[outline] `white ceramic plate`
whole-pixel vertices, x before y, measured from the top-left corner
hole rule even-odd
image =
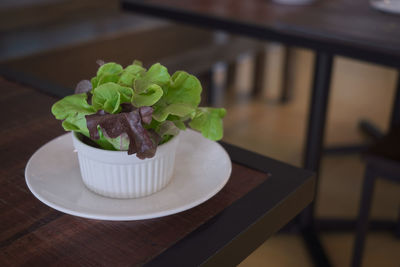
[[[206,201],[222,189],[229,179],[232,167],[230,159],[226,151],[217,143],[204,138],[199,133],[186,129],[182,134],[176,157],[176,161],[173,178],[170,184],[162,190],[152,195],[143,198],[133,199],[116,199],[103,197],[87,189],[82,182],[76,153],[73,151],[72,138],[70,134],[63,135],[42,146],[29,160],[25,170],[26,183],[31,191],[40,201],[53,208],[62,212],[81,217],[105,220],[136,220],[160,217],[180,212],[196,206]]]
[[[398,14],[400,14],[400,0],[370,0],[370,5],[376,9],[386,12]]]

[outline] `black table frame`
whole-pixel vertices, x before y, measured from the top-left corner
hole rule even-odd
[[[233,34],[237,34],[264,40],[271,40],[294,46],[304,47],[314,50],[316,54],[314,69],[314,76],[309,110],[306,143],[304,150],[303,167],[317,173],[317,188],[318,186],[318,175],[323,148],[323,141],[329,97],[334,55],[340,55],[400,69],[400,57],[380,50],[373,51],[360,45],[321,39],[304,37],[301,32],[283,33],[273,29],[268,29],[264,27],[239,21],[223,19],[206,14],[200,14],[167,6],[153,5],[142,0],[123,0],[121,5],[124,10],[158,17],[205,28],[222,30]],[[299,219],[300,230],[303,235],[306,244],[314,260],[315,266],[332,266],[324,250],[317,234],[314,212],[315,206],[313,202],[305,211]],[[391,125],[400,122],[400,76],[398,78],[396,96],[393,104]],[[353,225],[353,221],[347,222],[340,221],[347,229],[349,224]]]
[[[272,235],[290,221],[295,216],[290,214],[298,214],[314,198],[309,193],[310,188],[315,188],[315,176],[313,172],[294,167],[224,142],[220,142],[230,156],[233,162],[264,173],[268,177],[265,181],[217,215],[148,263],[147,266],[235,266],[241,262]],[[282,210],[290,210],[290,212],[282,212]]]

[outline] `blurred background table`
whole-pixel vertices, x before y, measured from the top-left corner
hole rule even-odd
[[[203,263],[210,266],[237,265],[271,235],[282,227],[312,201],[315,189],[315,177],[312,172],[297,168],[225,143],[223,144],[233,161],[233,171],[228,183],[217,195],[195,208],[173,215],[154,219],[124,222],[116,222],[85,219],[64,214],[49,207],[37,200],[25,185],[24,170],[29,157],[41,146],[52,139],[64,133],[60,123],[51,115],[50,108],[57,98],[49,96],[30,87],[7,81],[0,77],[1,105],[6,114],[2,120],[0,148],[2,152],[0,156],[0,266],[7,266],[77,265],[114,266],[118,265],[179,266],[197,266]]]
[[[154,15],[160,17],[167,18],[203,27],[212,27],[247,36],[286,43],[291,45],[305,47],[337,55],[341,55],[393,66],[399,67],[400,51],[400,36],[396,33],[400,32],[400,17],[376,11],[370,7],[368,1],[360,0],[349,1],[343,0],[320,0],[308,5],[284,5],[265,0],[236,1],[232,0],[209,0],[205,1],[197,0],[182,1],[176,0],[123,0],[123,6],[126,10]]]
[[[312,93],[309,108],[308,126],[304,151],[303,166],[307,169],[319,172],[321,157],[323,150],[323,141],[333,65],[333,59],[335,55],[339,55],[398,68],[400,67],[400,17],[382,13],[370,8],[368,1],[360,0],[351,1],[339,0],[321,0],[309,5],[299,6],[289,6],[277,4],[266,0],[253,0],[245,1],[223,0],[206,1],[198,0],[181,1],[175,0],[123,0],[123,9],[155,16],[207,28],[217,29],[258,39],[278,41],[286,45],[303,47],[312,49],[316,52]],[[329,261],[315,232],[314,205],[310,206],[302,216],[300,224],[309,248],[317,265],[322,266],[330,266]],[[398,82],[391,118],[391,125],[397,124],[400,120],[400,83]],[[347,228],[354,223],[338,221],[326,222],[331,225],[343,225]],[[361,126],[373,133],[377,132],[372,125],[364,122]]]

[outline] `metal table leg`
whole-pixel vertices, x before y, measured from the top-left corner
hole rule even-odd
[[[317,52],[315,61],[314,72],[314,78],[312,92],[312,96],[310,105],[308,126],[304,159],[303,167],[307,169],[318,172],[320,165],[320,160],[322,153],[323,141],[329,92],[330,90],[331,75],[333,62],[333,55],[323,52]]]
[[[314,71],[314,78],[310,105],[308,127],[306,139],[305,151],[303,167],[309,170],[316,172],[318,177],[323,146],[323,141],[328,103],[333,62],[333,55],[328,53],[317,51],[315,60]],[[315,266],[330,266],[329,260],[324,251],[318,237],[314,223],[314,201],[310,206],[306,208],[299,218],[305,243],[314,260]]]

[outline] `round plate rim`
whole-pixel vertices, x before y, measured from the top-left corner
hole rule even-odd
[[[45,149],[54,142],[58,141],[58,139],[66,138],[72,134],[70,133],[66,133],[51,140],[43,145],[34,152],[28,161],[25,168],[25,181],[32,194],[39,200],[46,205],[61,212],[71,215],[91,219],[114,221],[128,221],[149,219],[162,217],[178,213],[195,207],[205,202],[218,193],[226,184],[231,176],[232,168],[232,164],[229,155],[223,147],[218,142],[212,142],[219,147],[225,158],[228,158],[229,166],[228,175],[221,184],[207,194],[197,200],[185,205],[179,207],[172,210],[155,212],[139,215],[117,215],[95,214],[89,214],[85,212],[81,212],[68,209],[62,206],[49,201],[39,193],[36,191],[35,187],[31,184],[28,171],[31,167],[33,161],[41,151]],[[136,199],[118,199],[103,197],[109,201],[133,201]],[[97,194],[89,190],[86,191],[90,194]],[[184,132],[195,132],[191,130],[187,130]]]

